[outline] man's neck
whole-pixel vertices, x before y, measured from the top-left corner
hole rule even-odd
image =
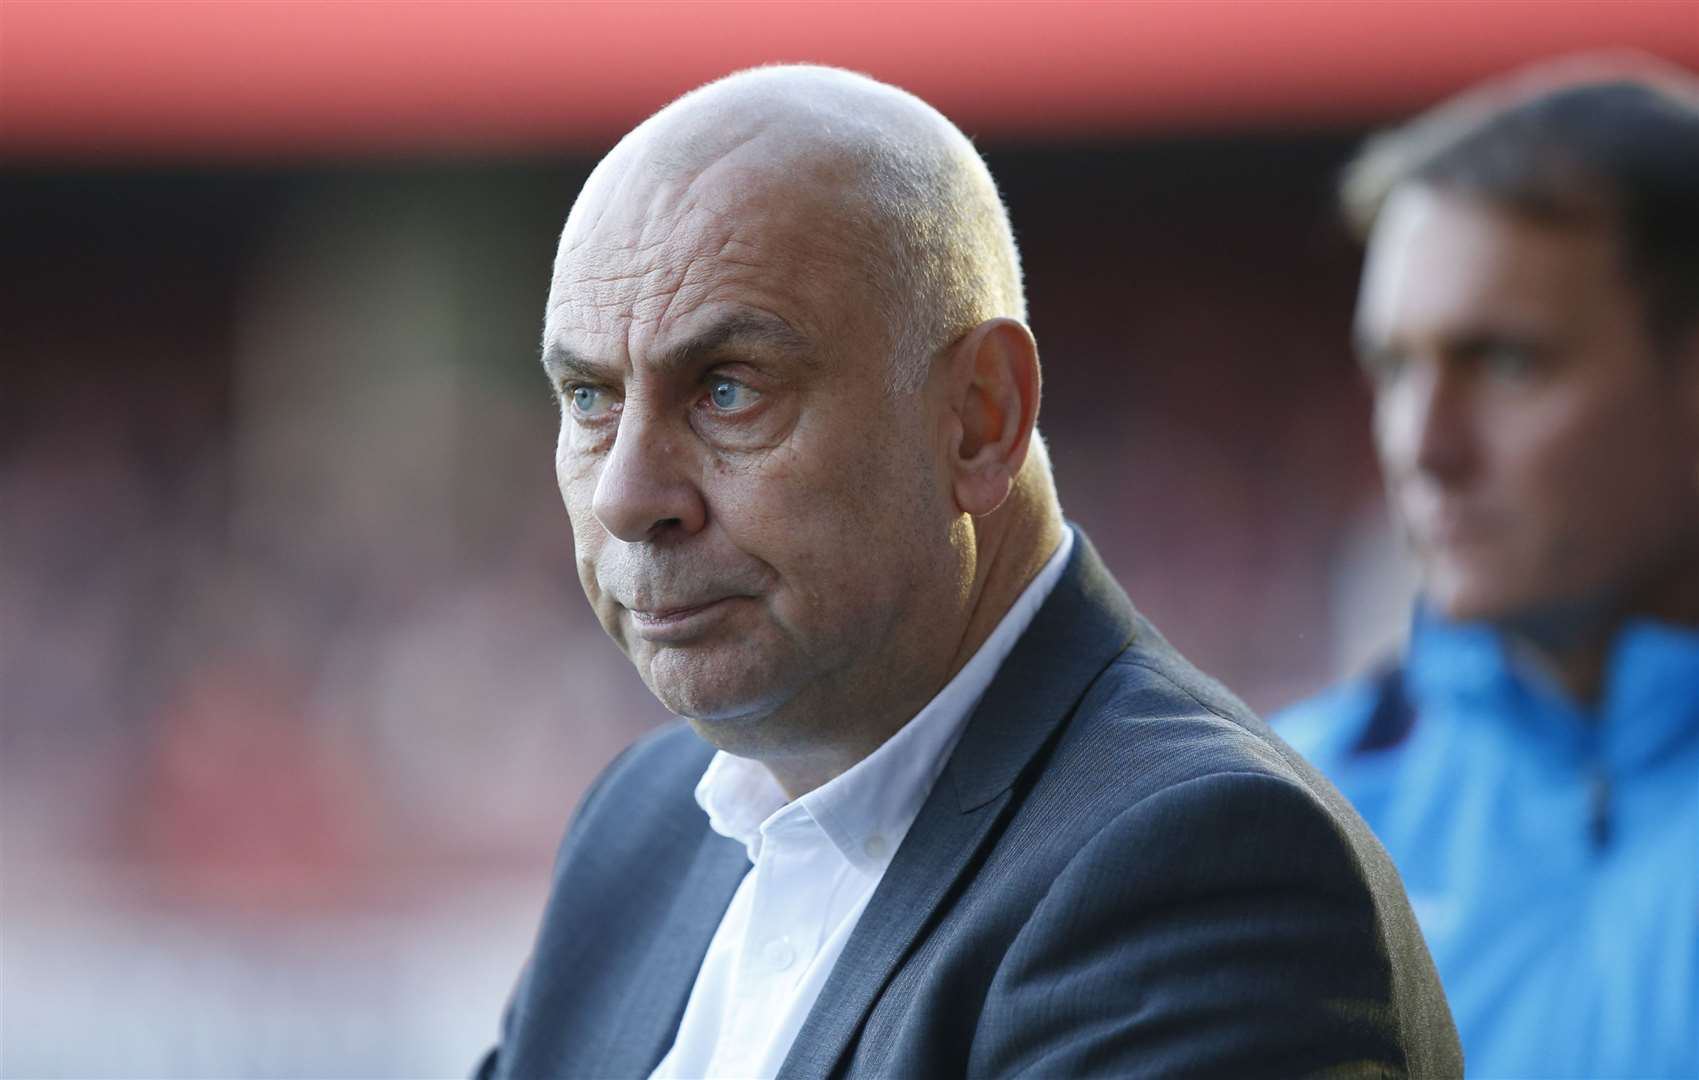
[[[857,724],[834,727],[830,746],[813,743],[782,754],[768,752],[757,755],[790,798],[797,798],[842,774],[882,745],[952,681],[978,652],[1057,549],[1066,528],[1050,487],[1018,489],[994,515],[973,523],[975,560],[966,621],[948,664],[937,668],[933,677],[913,684],[915,690],[905,697],[881,700],[878,713],[890,717],[889,723],[873,725],[864,709]],[[892,679],[891,685],[909,683],[907,679]]]
[[[979,567],[970,616],[946,677],[953,678],[975,654],[1060,545],[1065,528],[1058,510],[1047,506],[1006,505],[996,513],[1010,512],[1011,520],[998,523],[1005,528],[982,530],[979,546]]]
[[[1679,626],[1699,628],[1699,555],[1669,573],[1663,574],[1614,603],[1600,603],[1559,611],[1550,611],[1501,626],[1511,644],[1514,655],[1546,674],[1577,702],[1590,707],[1598,703],[1604,691],[1612,649],[1619,634],[1627,622],[1644,619]]]

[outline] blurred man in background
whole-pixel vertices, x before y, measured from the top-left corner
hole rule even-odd
[[[1461,1066],[1439,985],[1390,863],[1339,795],[1227,692],[1184,662],[1132,608],[1081,534],[1065,525],[1036,424],[1041,379],[1010,225],[989,172],[962,132],[913,96],[844,71],[785,66],[741,73],[689,94],[638,127],[599,164],[575,204],[561,238],[546,318],[543,362],[563,409],[556,462],[585,595],[659,700],[690,721],[639,743],[614,764],[585,799],[563,845],[537,945],[483,1076],[568,1076],[1449,1075]]]
[[[1354,801],[1398,863],[1446,986],[1472,1074],[1483,1076],[1693,1076],[1699,1073],[1699,503],[1694,490],[1699,424],[1692,405],[1699,373],[1699,100],[1691,77],[1615,62],[1538,71],[1480,89],[1371,142],[1345,176],[1346,210],[1368,241],[1355,336],[1375,398],[1374,430],[1389,499],[1422,571],[1422,599],[1403,658],[1277,717],[1276,726]]]

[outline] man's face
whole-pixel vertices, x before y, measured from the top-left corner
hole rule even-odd
[[[830,708],[903,683],[943,642],[971,575],[950,539],[960,524],[941,467],[943,448],[932,387],[904,396],[884,392],[891,339],[828,177],[787,187],[741,167],[736,153],[702,172],[667,181],[627,175],[603,187],[596,212],[576,213],[562,240],[547,312],[544,364],[562,402],[556,473],[571,521],[581,582],[602,623],[664,705],[714,731],[716,743],[751,756],[815,737]]]
[[[1695,458],[1693,422],[1676,407],[1679,364],[1659,362],[1647,337],[1643,308],[1627,280],[1613,233],[1602,225],[1565,228],[1537,222],[1433,188],[1407,185],[1394,193],[1371,236],[1357,319],[1358,349],[1375,391],[1375,433],[1389,496],[1420,563],[1428,600],[1450,618],[1506,622],[1564,616],[1611,604],[1699,549],[1691,481]]]

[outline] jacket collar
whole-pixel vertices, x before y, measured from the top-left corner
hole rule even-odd
[[[1136,617],[1131,603],[1081,530],[1075,529],[1075,547],[1063,576],[993,680],[938,785],[953,791],[959,811],[968,813],[1011,788],[1044,743],[1064,721],[1089,685],[1134,640]]]
[[[1647,620],[1633,620],[1625,624],[1610,645],[1601,698],[1595,706],[1584,706],[1534,666],[1518,660],[1504,635],[1486,624],[1449,622],[1425,609],[1418,609],[1413,621],[1407,664],[1407,690],[1422,713],[1467,712],[1471,723],[1485,721],[1510,726],[1558,752],[1602,756],[1617,766],[1630,767],[1657,759],[1672,743],[1699,733],[1699,631]]]

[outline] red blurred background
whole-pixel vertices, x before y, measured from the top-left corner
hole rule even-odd
[[[1102,4],[4,3],[0,8],[0,318],[7,336],[0,395],[0,1068],[4,1076],[450,1076],[464,1073],[490,1038],[538,914],[553,845],[584,784],[622,744],[665,719],[584,609],[550,467],[554,412],[534,357],[554,237],[584,175],[615,137],[680,91],[753,62],[812,59],[861,69],[922,94],[974,135],[1005,188],[1026,260],[1033,322],[1048,369],[1043,417],[1066,510],[1086,527],[1139,604],[1187,651],[1263,709],[1279,705],[1368,659],[1400,632],[1408,582],[1383,520],[1347,336],[1357,257],[1332,216],[1330,185],[1362,132],[1507,66],[1582,48],[1635,47],[1699,68],[1699,2],[1218,2]]]
[[[1699,12],[1689,0],[1375,0],[1141,0],[1127,3],[1027,0],[980,3],[548,2],[353,2],[157,0],[8,0],[0,23],[5,150],[11,157],[222,159],[302,154],[368,157],[374,154],[595,152],[670,98],[731,70],[777,60],[804,59],[861,69],[912,90],[982,137],[1047,142],[1139,136],[1154,130],[1286,129],[1295,124],[1356,125],[1421,105],[1452,88],[1527,59],[1604,45],[1652,50],[1691,64],[1699,54]]]

